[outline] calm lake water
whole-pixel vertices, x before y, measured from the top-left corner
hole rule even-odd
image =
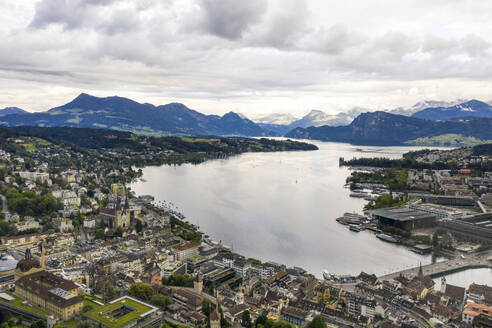
[[[446,276],[446,283],[463,287],[467,288],[471,283],[484,284],[491,286],[492,284],[492,269],[486,268],[476,268],[454,273]],[[435,283],[436,283],[434,287],[436,290],[440,290],[441,286],[441,278],[434,279]]]
[[[316,151],[305,152],[249,153],[224,160],[215,160],[196,165],[149,167],[144,169],[143,181],[133,183],[132,188],[138,195],[151,194],[159,201],[173,202],[191,223],[199,224],[201,230],[215,240],[233,247],[236,252],[265,261],[274,261],[291,266],[300,266],[318,276],[326,269],[336,274],[357,274],[363,271],[380,275],[408,267],[432,262],[431,256],[421,256],[402,247],[381,241],[368,231],[358,233],[349,231],[346,226],[339,224],[334,220],[345,212],[361,212],[366,200],[349,197],[350,191],[343,187],[350,170],[338,166],[339,156],[348,159],[355,157],[382,157],[399,158],[407,151],[419,149],[415,147],[363,147],[340,143],[314,142],[320,149]]]

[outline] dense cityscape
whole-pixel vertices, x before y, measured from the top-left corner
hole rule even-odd
[[[338,221],[354,231],[369,229],[386,242],[400,243],[417,252],[440,254],[446,260],[378,277],[368,271],[352,276],[341,276],[325,272],[322,279],[300,267],[287,267],[281,263],[245,257],[232,251],[230,247],[214,241],[168,204],[154,201],[153,195],[134,195],[127,186],[134,179],[145,178],[134,165],[142,157],[153,164],[156,157],[164,164],[163,149],[151,150],[156,141],[143,137],[136,138],[147,143],[143,150],[131,152],[120,144],[136,137],[105,130],[84,130],[85,136],[78,143],[67,141],[77,130],[61,133],[47,132],[40,128],[34,131],[4,131],[2,143],[1,190],[3,202],[1,226],[2,244],[0,305],[7,326],[106,327],[228,327],[232,326],[253,327],[326,326],[333,327],[425,327],[442,325],[460,327],[472,324],[485,326],[491,322],[492,286],[473,284],[465,288],[449,284],[442,278],[441,289],[435,289],[433,278],[468,268],[492,266],[492,254],[489,250],[492,230],[492,219],[490,215],[492,177],[475,163],[489,163],[488,155],[472,155],[479,148],[411,153],[412,158],[421,165],[446,165],[462,169],[442,170],[401,168],[400,162],[375,165],[377,159],[340,160],[342,165],[353,165],[352,174],[346,179],[352,197],[365,197],[369,201],[364,215],[348,213]],[[210,147],[216,140],[196,139],[197,147]],[[167,154],[175,160],[184,155],[168,150]],[[97,147],[80,147],[89,138]],[[372,166],[359,166],[368,160]],[[217,158],[211,151],[207,156]],[[310,148],[293,144],[297,148]]]
[[[492,1],[344,0],[0,0],[0,328],[492,328]]]

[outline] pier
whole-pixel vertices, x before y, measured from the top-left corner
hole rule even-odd
[[[432,278],[443,276],[452,273],[475,268],[492,268],[492,251],[485,251],[487,252],[474,253],[465,255],[464,258],[458,257],[448,260],[442,262],[434,263],[422,266],[423,274]],[[418,275],[420,266],[411,268],[378,277],[381,280],[391,280],[397,277],[401,274],[407,277],[413,277]]]

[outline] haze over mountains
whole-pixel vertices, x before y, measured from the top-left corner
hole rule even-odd
[[[292,138],[297,138],[379,145],[420,144],[457,144],[465,142],[479,143],[492,140],[492,105],[481,101],[472,100],[459,103],[433,102],[419,103],[407,109],[400,108],[387,111],[368,112],[359,114],[360,109],[333,115],[314,109],[300,119],[290,114],[272,113],[268,115],[258,116],[251,120],[241,114],[230,112],[222,116],[204,114],[178,103],[157,106],[146,103],[139,103],[130,99],[116,96],[101,98],[82,93],[67,104],[50,109],[44,112],[30,113],[14,106],[0,110],[0,124],[7,126],[61,126],[112,129],[152,135],[190,135],[249,136],[286,136]],[[395,113],[406,113],[401,115]]]

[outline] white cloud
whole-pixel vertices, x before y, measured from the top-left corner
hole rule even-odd
[[[297,113],[314,108],[334,112],[359,106],[372,109],[406,106],[425,99],[452,100],[456,98],[478,98],[489,101],[492,70],[491,59],[492,25],[487,15],[492,9],[492,3],[482,2],[400,0],[398,7],[390,0],[361,1],[356,4],[322,0],[252,0],[246,1],[206,0],[41,0],[36,2],[0,0],[0,38],[2,45],[0,52],[0,106],[17,105],[30,110],[40,110],[62,104],[82,91],[104,96],[117,94],[155,103],[179,101],[209,113],[222,113],[232,109],[242,112],[292,111]]]

